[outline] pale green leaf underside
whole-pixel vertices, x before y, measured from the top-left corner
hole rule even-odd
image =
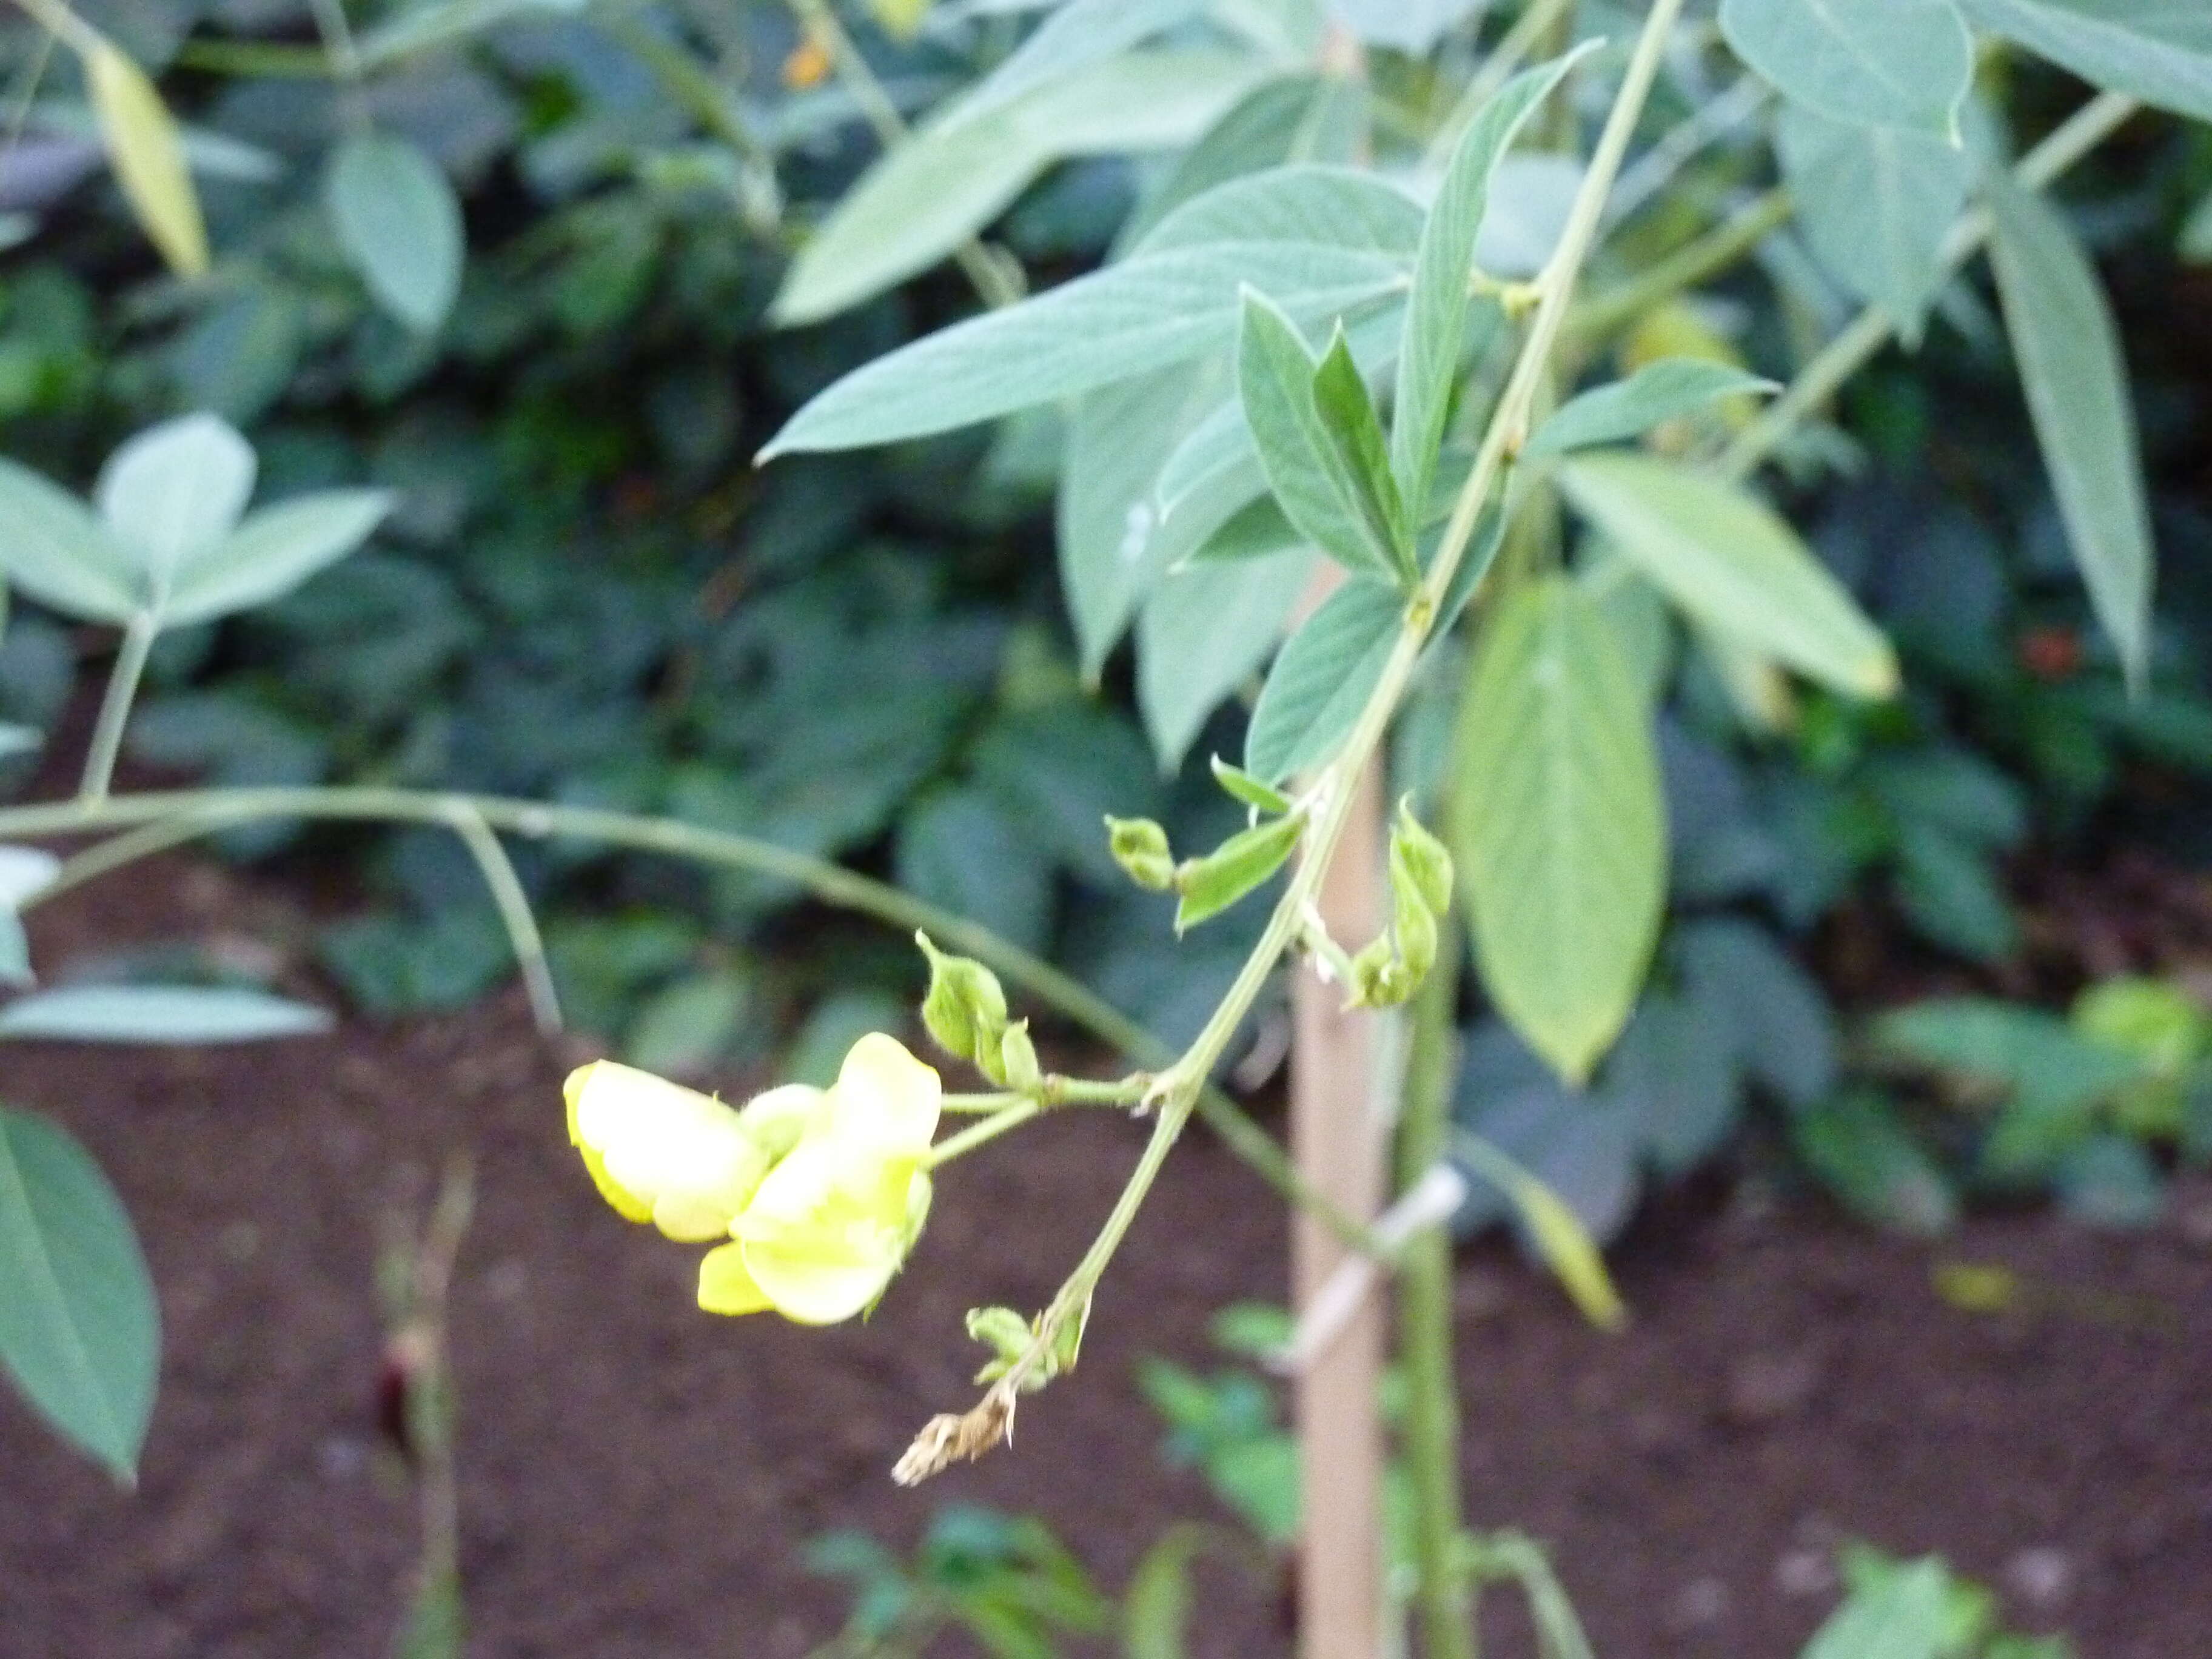
[[[1479,110],[1455,148],[1420,236],[1394,397],[1390,460],[1401,495],[1417,505],[1425,499],[1445,429],[1452,389],[1458,377],[1475,240],[1486,208],[1491,181],[1496,165],[1534,109],[1590,45],[1515,76]]]
[[[1665,829],[1656,764],[1645,703],[1622,669],[1609,625],[1569,579],[1553,576],[1512,592],[1492,618],[1470,690],[1467,748],[1456,757],[1458,844],[1453,848],[1484,983],[1498,1007],[1535,1051],[1571,1081],[1580,1083],[1623,1029],[1650,963],[1663,907],[1666,869]]]
[[[1291,638],[1277,658],[1261,691],[1247,732],[1244,768],[1266,782],[1276,783],[1324,762],[1349,733],[1381,676],[1401,628],[1406,600],[1395,589],[1380,581],[1352,579],[1339,586]]]
[[[833,384],[797,412],[762,455],[860,447],[951,430],[1041,403],[1080,393],[1233,344],[1243,283],[1261,285],[1294,318],[1310,323],[1377,303],[1404,285],[1402,263],[1386,254],[1297,242],[1230,242],[1144,256],[1073,281],[1014,307],[970,319],[873,362]]]
[[[34,1115],[0,1107],[0,1364],[33,1406],[60,1433],[125,1482],[132,1481],[151,1413],[158,1376],[159,1316],[154,1289],[125,1209],[90,1157],[59,1127]]]
[[[1916,127],[1948,137],[1954,136],[1957,112],[1971,82],[1972,66],[1972,39],[1952,0],[1723,0],[1719,20],[1729,45],[1742,59],[1794,101],[1833,119],[1857,124]]]
[[[209,620],[272,599],[357,547],[391,509],[395,498],[391,492],[372,488],[317,492],[283,501],[251,514],[232,534],[188,562],[178,573],[161,618],[165,625],[176,628]]]
[[[459,294],[465,255],[465,230],[461,207],[450,183],[439,166],[411,142],[392,135],[363,133],[345,139],[331,156],[325,195],[342,246],[378,305],[416,332],[430,332],[441,324]]]
[[[1853,696],[1889,696],[1897,687],[1896,659],[1886,638],[1787,523],[1741,487],[1678,463],[1625,453],[1601,452],[1577,457],[1560,466],[1559,478],[1571,502],[1606,536],[1610,544],[1682,609],[1736,643]]]
[[[25,995],[0,1008],[0,1038],[124,1042],[193,1043],[244,1041],[315,1034],[331,1029],[331,1017],[322,1010],[259,992],[237,988],[155,986],[73,986]]]
[[[2021,44],[2091,82],[2196,119],[2212,122],[2212,7],[2196,0],[1964,0],[1967,14],[1978,26]]]
[[[949,126],[971,122],[1072,71],[1092,65],[1182,21],[1198,9],[1202,0],[1070,0],[1048,15],[1021,45],[945,113],[944,124]]]
[[[234,528],[252,492],[258,466],[253,449],[234,428],[216,416],[202,412],[166,421],[134,435],[114,452],[102,467],[93,497],[100,515],[120,544],[136,557],[143,585],[157,592],[166,586],[179,565],[214,544]]]
[[[843,197],[796,258],[772,307],[774,320],[788,326],[815,321],[859,303],[933,265],[1004,211],[1037,176],[1057,161],[1081,155],[1175,148],[1193,140],[1251,82],[1257,68],[1247,58],[1214,50],[1142,52],[1069,70],[983,113],[954,112],[884,155]]]
[[[120,624],[128,621],[137,609],[138,578],[131,556],[81,501],[21,465],[0,457],[0,568],[11,585],[34,600],[74,618]]]
[[[1940,285],[1940,249],[1972,185],[1973,161],[1966,149],[1938,136],[1915,130],[1859,126],[1839,123],[1801,109],[1784,109],[1777,127],[1777,149],[1802,228],[1822,266],[1856,298],[1883,306],[1908,343],[1917,344],[1925,311]]]
[[[2100,619],[2118,648],[2130,683],[2140,686],[2147,674],[2154,560],[2136,425],[2117,331],[2095,273],[2063,222],[2048,204],[1997,174],[1989,183],[1995,225],[1991,252],[2008,331],[2040,447],[2072,549]]]
[[[1176,768],[1215,708],[1262,665],[1281,639],[1289,615],[1311,578],[1315,555],[1302,548],[1258,557],[1194,563],[1166,576],[1145,600],[1137,624],[1139,705],[1146,732],[1164,769]]]
[[[1522,451],[1525,457],[1537,457],[1622,441],[1727,397],[1773,392],[1778,383],[1720,363],[1692,358],[1665,358],[1646,364],[1624,380],[1581,393],[1559,408],[1540,425]]]

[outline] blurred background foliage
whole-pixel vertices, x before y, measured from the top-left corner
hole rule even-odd
[[[1052,507],[1062,434],[1036,417],[880,452],[750,464],[785,416],[842,373],[972,307],[971,283],[1042,287],[1098,261],[1170,191],[1192,140],[1252,114],[1322,19],[1295,6],[1169,7],[1187,91],[994,139],[988,245],[939,269],[951,237],[823,295],[800,327],[771,319],[793,258],[881,151],[874,95],[916,118],[1004,63],[1030,27],[1025,8],[981,0],[845,9],[875,87],[841,79],[819,8],[723,0],[443,0],[408,7],[251,0],[105,0],[82,14],[154,71],[187,132],[216,261],[197,282],[163,274],[104,169],[76,66],[23,18],[3,33],[10,135],[0,170],[0,450],[75,486],[126,433],[179,410],[213,409],[252,434],[270,492],[372,481],[403,495],[372,547],[261,611],[162,638],[129,751],[153,776],[447,786],[659,812],[859,862],[1061,962],[1171,1040],[1190,1034],[1249,941],[1237,917],[1180,946],[1107,859],[1100,816],[1153,817],[1195,845],[1234,825],[1202,760],[1238,750],[1234,698],[1164,774],[1140,720],[1127,652],[1085,684],[1055,576]],[[2166,1159],[2212,1149],[2196,1041],[2153,1054],[2128,1021],[1990,1024],[1984,1004],[1945,1004],[1971,1033],[1872,1034],[1840,1017],[1929,991],[2060,1002],[2124,969],[2184,989],[2212,964],[2151,940],[2090,948],[2051,920],[2052,871],[2102,869],[2126,846],[2185,871],[2205,863],[2212,599],[2205,336],[2188,323],[2211,288],[2212,133],[2147,115],[2065,188],[2122,315],[2163,555],[2152,690],[2131,702],[2074,575],[1985,287],[1953,281],[1915,354],[1889,353],[1788,452],[1795,515],[1901,648],[1908,689],[1893,704],[1746,694],[1628,578],[1616,616],[1658,708],[1673,846],[1672,923],[1651,988],[1590,1092],[1571,1098],[1501,1025],[1473,1011],[1461,1119],[1552,1182],[1604,1234],[1623,1225],[1645,1183],[1689,1171],[1750,1124],[1869,1215],[1940,1226],[1965,1189],[2044,1182],[2104,1221],[2140,1217]],[[686,1074],[793,1043],[802,1074],[911,992],[909,951],[757,880],[703,877],[661,860],[520,845],[570,1018],[640,1064]],[[250,830],[220,843],[240,860],[343,851],[359,878],[318,954],[358,1007],[377,1016],[466,1003],[509,973],[506,939],[465,851],[444,833]],[[1718,355],[1786,375],[1855,303],[1810,229],[1782,228],[1688,300],[1663,296],[1628,319],[1617,358]],[[1655,102],[1664,120],[1744,104],[1635,195],[1595,278],[1625,283],[1771,182],[1772,155],[1723,53],[1675,53]],[[1476,33],[1409,41],[1389,8],[1370,8],[1364,106],[1315,115],[1380,151],[1419,143]],[[0,716],[54,732],[106,639],[20,606],[0,647]],[[2031,1073],[2038,1040],[2133,1057],[2062,1107],[2025,1163],[1992,1169],[1987,1125]],[[1988,65],[1976,118],[1987,131],[2039,131],[2079,99],[2077,85],[2021,56]],[[1503,179],[1490,258],[1556,215],[1572,175],[1527,152]],[[1408,712],[1397,761],[1417,785],[1443,740],[1456,674],[1438,672]]]

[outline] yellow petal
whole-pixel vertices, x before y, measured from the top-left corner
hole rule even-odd
[[[869,1033],[856,1042],[844,1060],[833,1092],[832,1127],[838,1137],[890,1151],[920,1152],[927,1148],[937,1126],[941,1103],[941,1085],[938,1072],[917,1060],[896,1039],[880,1033]]]
[[[728,1105],[643,1072],[600,1060],[572,1075],[567,1086],[572,1134],[605,1193],[611,1184],[632,1200],[628,1206],[608,1195],[619,1211],[635,1218],[641,1206],[667,1237],[690,1243],[722,1236],[767,1171],[769,1159]]]
[[[622,1188],[608,1173],[604,1161],[595,1151],[587,1147],[580,1149],[582,1158],[599,1193],[619,1213],[630,1221],[644,1224],[653,1218],[654,1206]]]
[[[769,1310],[773,1304],[758,1285],[745,1264],[741,1246],[731,1242],[708,1252],[701,1262],[698,1302],[703,1310],[723,1315],[738,1316]]]

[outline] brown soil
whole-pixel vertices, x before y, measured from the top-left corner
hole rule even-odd
[[[1133,1125],[1071,1115],[987,1150],[945,1182],[923,1247],[872,1324],[823,1332],[699,1315],[689,1302],[694,1252],[623,1224],[597,1200],[563,1141],[557,1089],[563,1066],[509,995],[465,1015],[245,1049],[189,1052],[11,1046],[6,1097],[58,1116],[99,1156],[141,1226],[167,1318],[164,1378],[138,1493],[122,1494],[0,1400],[0,1654],[98,1659],[382,1655],[412,1557],[412,1504],[379,1440],[374,1402],[382,1337],[373,1284],[380,1243],[453,1147],[477,1154],[479,1204],[454,1291],[465,1577],[476,1656],[605,1659],[798,1656],[837,1626],[839,1593],[805,1571],[799,1546],[828,1528],[861,1525],[903,1547],[944,1497],[1042,1514],[1110,1587],[1171,1521],[1213,1513],[1195,1477],[1165,1469],[1130,1369],[1147,1352],[1209,1364],[1205,1322],[1225,1301],[1281,1295],[1284,1223],[1267,1190],[1202,1136],[1178,1152],[1099,1300],[1081,1373],[1025,1407],[1018,1448],[914,1494],[893,1487],[886,1470],[921,1419],[969,1398],[966,1306],[1039,1304],[1103,1213],[1138,1145]],[[1635,1323],[1611,1339],[1579,1326],[1549,1288],[1496,1251],[1470,1257],[1462,1281],[1467,1476],[1475,1521],[1546,1539],[1605,1659],[1707,1655],[1785,1659],[1832,1602],[1826,1550],[1845,1535],[1899,1551],[1936,1550],[2002,1588],[2016,1622],[2075,1632],[2084,1659],[2186,1659],[2212,1631],[2212,1269],[2201,1187],[2160,1233],[2103,1237],[2039,1215],[1974,1220],[1941,1254],[2012,1267],[2027,1289],[2019,1310],[1994,1318],[1958,1312],[1930,1291],[1931,1255],[1737,1182],[1718,1204],[1671,1200],[1617,1253]],[[161,863],[69,898],[33,921],[34,949],[49,974],[118,939],[285,937],[285,907],[199,864]],[[1225,1578],[1206,1595],[1208,1655],[1285,1653],[1273,1594]],[[1501,1594],[1492,1655],[1528,1651]]]

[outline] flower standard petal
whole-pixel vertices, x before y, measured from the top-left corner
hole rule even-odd
[[[916,1059],[896,1038],[872,1032],[860,1038],[848,1053],[832,1091],[831,1123],[837,1136],[889,1151],[925,1151],[935,1130],[941,1108],[941,1083],[937,1071]]]

